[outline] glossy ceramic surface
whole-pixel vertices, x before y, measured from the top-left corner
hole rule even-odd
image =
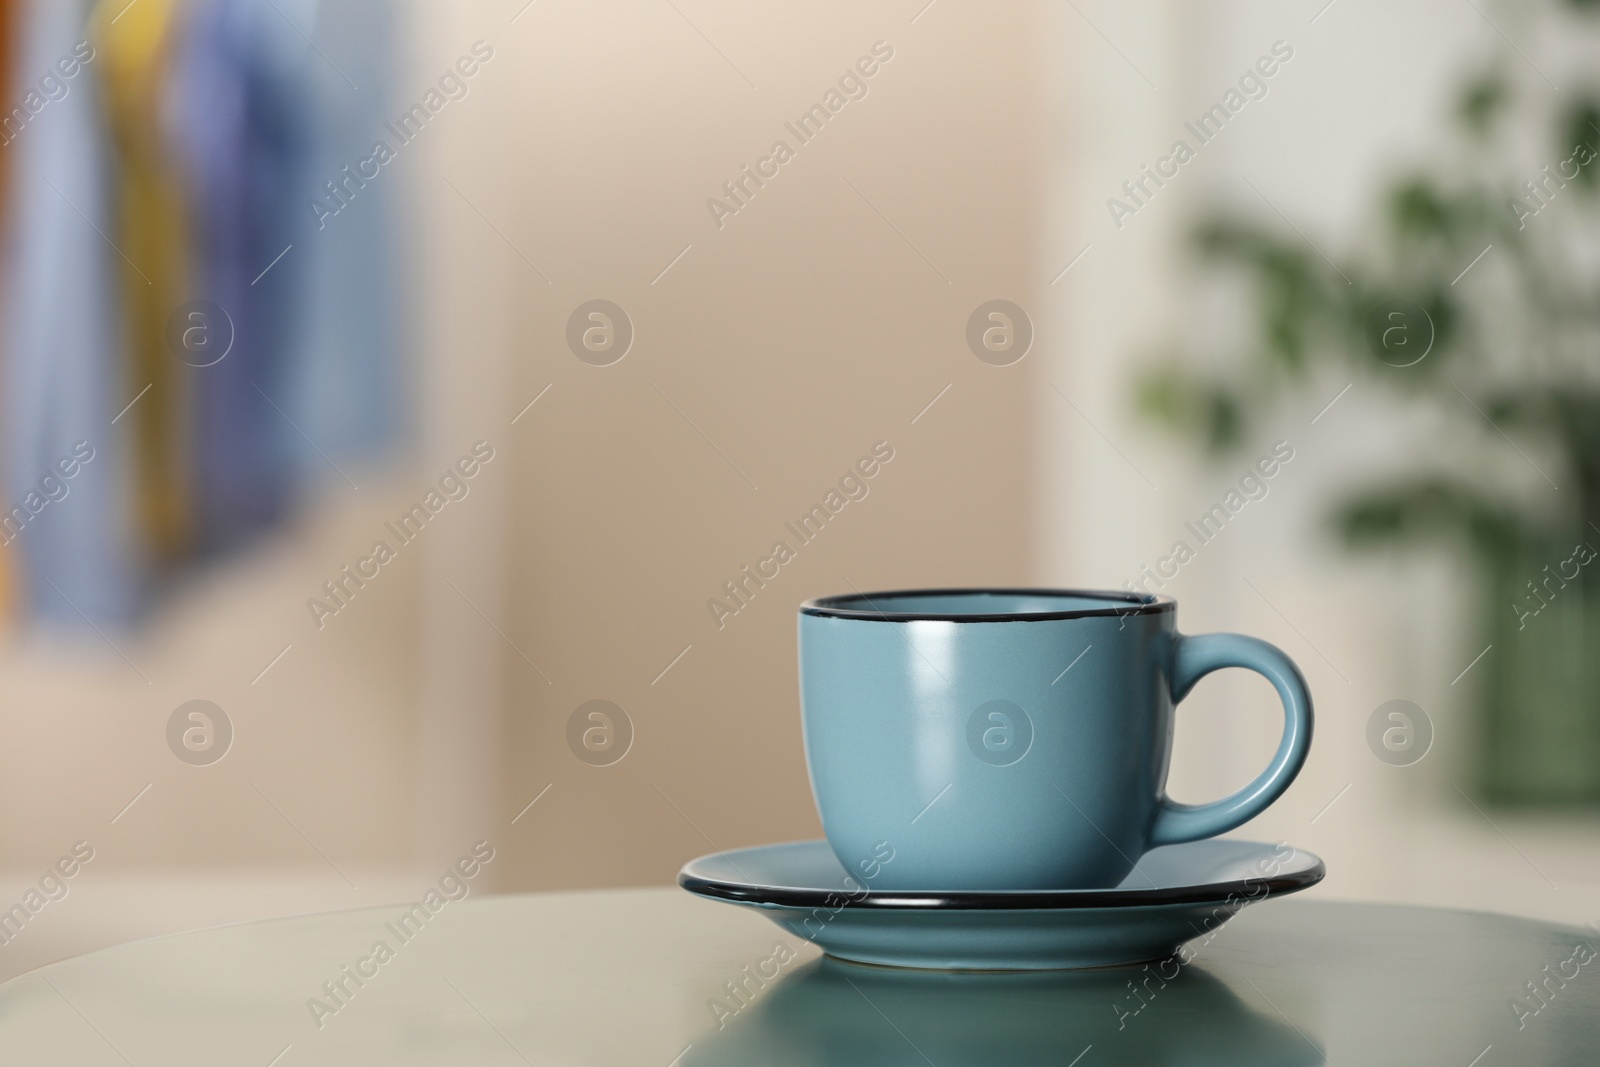
[[[1298,669],[1281,651],[1257,639],[1229,633],[1186,637],[1175,630],[1175,605],[1170,599],[1118,593],[1046,590],[948,590],[827,597],[802,605],[799,629],[801,697],[808,770],[825,833],[842,865],[881,888],[960,890],[1115,886],[1148,848],[1216,836],[1248,821],[1278,797],[1297,775],[1310,746],[1311,699]],[[1269,767],[1241,791],[1215,803],[1188,807],[1165,799],[1165,783],[1171,749],[1173,708],[1203,675],[1231,665],[1255,670],[1272,682],[1283,704],[1286,727]]]
[[[1089,971],[975,975],[876,968],[827,960],[757,915],[665,888],[479,897],[452,903],[318,1028],[306,1001],[387,933],[401,905],[230,926],[129,944],[46,966],[0,985],[0,1058],[7,1064],[56,1067],[519,1067],[523,1064],[649,1067],[985,1067],[1048,1064],[1058,1067],[1284,1067],[1328,1063],[1349,1067],[1594,1067],[1600,982],[1581,945],[1600,949],[1600,932],[1487,914],[1290,899],[1244,909],[1210,939],[1191,941],[1192,963]],[[1525,984],[1578,968],[1540,1002]]]
[[[842,959],[885,966],[963,970],[1031,970],[1089,968],[1156,960],[1172,956],[1185,942],[1208,938],[1242,907],[1316,884],[1325,874],[1320,858],[1286,846],[1240,841],[1211,840],[1156,848],[1114,889],[926,892],[876,889],[845,872],[824,840],[741,849],[702,857],[684,866],[678,883],[695,894],[757,909],[791,933]]]

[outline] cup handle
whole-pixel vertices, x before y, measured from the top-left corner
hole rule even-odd
[[[1222,834],[1249,821],[1276,800],[1294,780],[1307,757],[1313,728],[1312,702],[1305,680],[1293,660],[1273,645],[1252,637],[1228,632],[1193,636],[1176,635],[1171,674],[1171,693],[1174,704],[1182,701],[1202,677],[1220,668],[1240,667],[1256,671],[1272,683],[1282,701],[1285,723],[1281,742],[1269,766],[1248,785],[1222,800],[1202,805],[1178,804],[1163,795],[1150,833],[1150,847],[1186,842]]]

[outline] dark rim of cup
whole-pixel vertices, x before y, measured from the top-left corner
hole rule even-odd
[[[1117,591],[1033,588],[946,588],[900,590],[845,594],[808,599],[799,607],[802,614],[821,617],[890,622],[927,621],[972,622],[1026,622],[1157,614],[1176,610],[1176,601],[1168,596]],[[884,609],[877,606],[878,601],[927,596],[954,597],[1019,596],[1100,600],[1112,602],[1100,607],[1053,611],[955,613]]]

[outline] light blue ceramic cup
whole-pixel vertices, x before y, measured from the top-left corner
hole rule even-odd
[[[1120,883],[1147,849],[1222,834],[1258,815],[1291,784],[1307,756],[1312,730],[1312,703],[1304,678],[1288,656],[1264,641],[1236,634],[1182,635],[1176,631],[1173,599],[1128,593],[1055,590],[927,590],[834,596],[808,601],[800,607],[799,648],[803,728],[810,779],[826,836],[842,864],[869,889],[986,890],[1107,887]],[[1172,710],[1202,676],[1224,667],[1244,667],[1266,676],[1282,699],[1285,721],[1281,744],[1268,767],[1245,788],[1215,803],[1184,806],[1164,796],[1173,734]]]

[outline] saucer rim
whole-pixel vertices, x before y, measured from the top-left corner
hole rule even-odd
[[[1293,893],[1320,883],[1327,873],[1321,856],[1296,847],[1295,852],[1311,861],[1304,869],[1289,873],[1167,888],[1060,889],[1039,890],[869,890],[865,896],[847,902],[850,908],[932,911],[1057,910],[1205,904],[1225,901],[1228,897],[1254,886],[1266,885],[1266,892],[1255,899]],[[815,908],[848,892],[843,889],[768,886],[713,878],[691,873],[691,868],[705,860],[723,858],[762,849],[826,843],[825,839],[807,839],[714,852],[692,859],[681,868],[677,880],[679,887],[700,897],[771,908]],[[1226,839],[1270,849],[1276,847],[1263,842]]]
[[[814,617],[889,622],[937,621],[954,622],[1040,622],[1102,617],[1122,617],[1176,612],[1176,599],[1163,594],[1144,594],[1121,591],[1033,587],[1023,588],[998,587],[953,587],[888,590],[831,595],[806,599],[799,607],[800,614]],[[1090,599],[1116,602],[1128,606],[1021,613],[958,613],[862,609],[839,606],[842,602],[871,603],[873,598],[901,598],[915,596],[1027,596]]]

